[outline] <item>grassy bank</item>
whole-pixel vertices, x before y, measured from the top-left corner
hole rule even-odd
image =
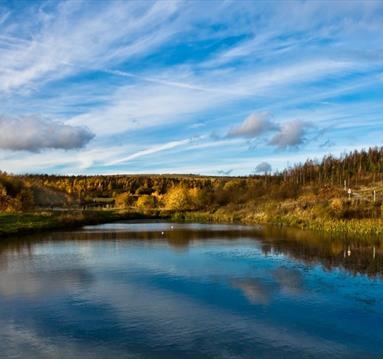
[[[320,232],[333,237],[359,237],[367,241],[380,241],[383,234],[383,219],[378,218],[374,219],[368,218],[355,219],[319,218],[307,218],[307,216],[300,216],[293,212],[290,214],[271,214],[264,211],[259,211],[246,209],[239,209],[235,210],[226,208],[222,208],[215,211],[200,211],[178,212],[173,214],[172,220],[179,221],[217,223],[265,224],[267,224],[311,230],[311,231]]]
[[[0,171],[0,236],[37,231],[46,229],[69,228],[86,224],[109,222],[122,219],[149,218],[163,218],[173,214],[173,218],[180,220],[223,223],[274,224],[308,229],[331,235],[377,237],[383,235],[383,147],[359,152],[355,151],[339,158],[327,156],[320,162],[309,160],[304,163],[291,167],[280,173],[239,177],[186,175],[122,175],[100,176],[72,176],[36,175],[14,176]],[[94,208],[88,211],[34,212],[38,208]],[[120,210],[109,210],[116,207]]]
[[[38,232],[46,230],[67,229],[93,224],[97,224],[123,220],[146,219],[170,219],[176,221],[215,223],[269,224],[310,230],[327,234],[331,236],[356,236],[364,238],[368,241],[378,241],[383,234],[383,218],[356,218],[346,219],[328,215],[318,216],[318,213],[307,208],[303,210],[298,202],[283,203],[269,203],[260,205],[232,206],[226,206],[207,211],[176,211],[154,210],[146,211],[134,210],[99,210],[77,211],[63,211],[59,212],[53,211],[18,213],[0,213],[0,237]]]
[[[54,211],[32,212],[24,213],[0,213],[0,237],[22,234],[27,234],[46,230],[65,229],[79,227],[85,225],[105,223],[121,220],[136,219],[152,219],[169,218],[169,215],[163,211],[138,212],[128,211],[102,210],[90,210],[86,211],[62,211],[58,212]]]

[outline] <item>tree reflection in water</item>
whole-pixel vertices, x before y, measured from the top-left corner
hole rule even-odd
[[[185,250],[196,241],[209,240],[226,240],[253,239],[261,244],[262,252],[266,255],[271,254],[282,254],[311,265],[319,264],[330,271],[336,268],[341,268],[352,274],[364,274],[370,276],[383,276],[383,243],[368,241],[364,238],[339,238],[292,228],[283,228],[275,226],[214,225],[156,223],[144,222],[131,222],[131,226],[126,226],[127,223],[102,225],[90,227],[85,227],[81,230],[44,233],[35,235],[3,239],[0,244],[0,267],[7,266],[8,258],[19,254],[25,256],[33,252],[33,248],[39,244],[51,241],[117,241],[139,241],[144,242],[162,241],[175,250]],[[274,275],[282,280],[286,278],[293,281],[294,275],[290,274],[285,276],[281,273]]]

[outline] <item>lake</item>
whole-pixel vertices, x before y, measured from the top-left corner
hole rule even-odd
[[[331,239],[306,232],[269,227],[149,222],[127,222],[84,227],[78,230],[42,234],[16,239],[1,240],[0,246],[0,358],[288,358],[383,358],[383,257],[381,245],[365,245],[363,239],[348,241]]]

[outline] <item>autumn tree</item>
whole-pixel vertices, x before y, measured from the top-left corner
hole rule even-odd
[[[133,205],[134,201],[134,197],[128,192],[123,192],[115,197],[115,203],[118,208],[127,208]]]
[[[156,204],[155,197],[150,195],[143,195],[138,198],[136,203],[136,207],[142,210],[154,209],[156,206]]]
[[[165,208],[167,209],[174,210],[180,210],[189,209],[190,205],[190,198],[189,194],[188,189],[182,186],[177,186],[170,189],[165,196],[164,199]]]

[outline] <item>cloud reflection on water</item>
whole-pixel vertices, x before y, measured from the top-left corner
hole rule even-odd
[[[272,294],[272,288],[259,279],[252,278],[250,279],[236,279],[231,281],[233,287],[241,290],[250,303],[255,304],[259,304],[266,305],[270,302]]]
[[[27,252],[22,242],[5,244],[0,248],[0,259],[7,258],[9,264],[0,268],[0,336],[5,339],[0,343],[0,352],[11,358],[32,357],[81,357],[160,358],[224,357],[253,358],[263,352],[269,358],[290,357],[323,358],[351,358],[356,352],[371,357],[380,350],[378,344],[383,336],[373,329],[383,318],[379,294],[383,294],[378,286],[370,286],[371,280],[367,276],[355,277],[344,272],[329,272],[284,254],[262,251],[262,242],[249,231],[232,230],[217,226],[214,230],[179,227],[171,234],[176,240],[187,244],[184,251],[173,250],[172,242],[157,236],[162,224],[145,233],[145,224],[140,231],[101,232],[89,230],[50,234],[48,241],[29,241]],[[376,299],[368,312],[350,297],[347,289],[369,291],[369,297]],[[357,323],[358,336],[349,344],[350,332],[354,337]],[[343,318],[339,324],[334,313]],[[314,285],[316,298],[311,297]]]
[[[0,295],[5,296],[15,296],[38,297],[49,295],[58,295],[64,292],[73,291],[74,288],[79,286],[83,287],[89,286],[93,279],[90,273],[85,268],[77,268],[79,269],[67,270],[55,270],[48,272],[43,271],[37,272],[10,272],[2,273],[0,277]]]

